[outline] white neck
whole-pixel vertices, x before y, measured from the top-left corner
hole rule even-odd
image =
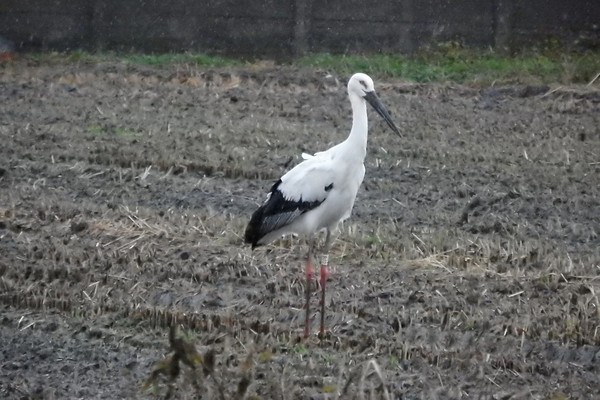
[[[347,140],[348,144],[353,148],[362,159],[365,159],[368,134],[368,121],[366,105],[366,101],[362,98],[354,94],[350,94],[349,96],[352,108],[353,120],[351,131]]]

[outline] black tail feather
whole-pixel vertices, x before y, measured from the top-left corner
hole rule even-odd
[[[260,240],[268,234],[284,227],[290,224],[297,218],[306,212],[318,207],[324,200],[303,201],[302,198],[296,201],[286,199],[278,186],[283,182],[279,180],[272,186],[268,200],[254,212],[246,229],[244,238],[246,243],[252,244],[252,249],[261,245]],[[326,193],[333,187],[332,184],[325,188]]]
[[[244,237],[245,243],[251,244],[253,249],[260,246],[259,241],[264,235],[264,233],[261,233],[261,229],[264,211],[265,206],[263,205],[256,210],[253,214],[246,228]]]

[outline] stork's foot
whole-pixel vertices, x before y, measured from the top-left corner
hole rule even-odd
[[[325,330],[319,332],[318,337],[321,340],[327,340],[333,337],[331,331],[327,330],[323,329]]]

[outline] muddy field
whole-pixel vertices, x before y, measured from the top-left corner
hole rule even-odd
[[[319,151],[343,139],[350,128],[350,110],[345,91],[346,77],[315,71],[252,66],[239,70],[204,70],[188,66],[153,68],[117,63],[44,65],[23,59],[0,66],[0,398],[8,399],[35,398],[141,398],[166,396],[168,389],[162,376],[154,385],[143,385],[169,351],[169,325],[179,325],[182,337],[195,344],[204,361],[195,376],[185,365],[171,390],[174,398],[238,398],[238,387],[247,384],[246,398],[317,399],[333,398],[452,399],[600,399],[600,90],[588,87],[418,85],[374,77],[378,91],[404,136],[398,139],[372,111],[366,177],[353,214],[332,249],[327,321],[329,333],[322,341],[316,335],[319,313],[313,315],[314,336],[302,340],[305,244],[296,237],[253,251],[242,243],[244,226],[274,180],[300,160],[300,153]],[[319,309],[316,292],[312,309]]]

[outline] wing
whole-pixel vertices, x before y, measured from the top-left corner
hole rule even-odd
[[[256,247],[264,236],[290,224],[303,214],[317,207],[326,199],[334,184],[335,172],[332,168],[332,163],[320,157],[311,157],[298,165],[287,173],[273,185],[264,204],[256,210],[252,216],[245,233],[245,241]]]
[[[279,188],[286,200],[311,202],[316,201],[320,202],[324,201],[332,187],[326,190],[326,187],[334,183],[336,176],[335,164],[332,162],[332,158],[316,155],[307,159],[282,176]]]

